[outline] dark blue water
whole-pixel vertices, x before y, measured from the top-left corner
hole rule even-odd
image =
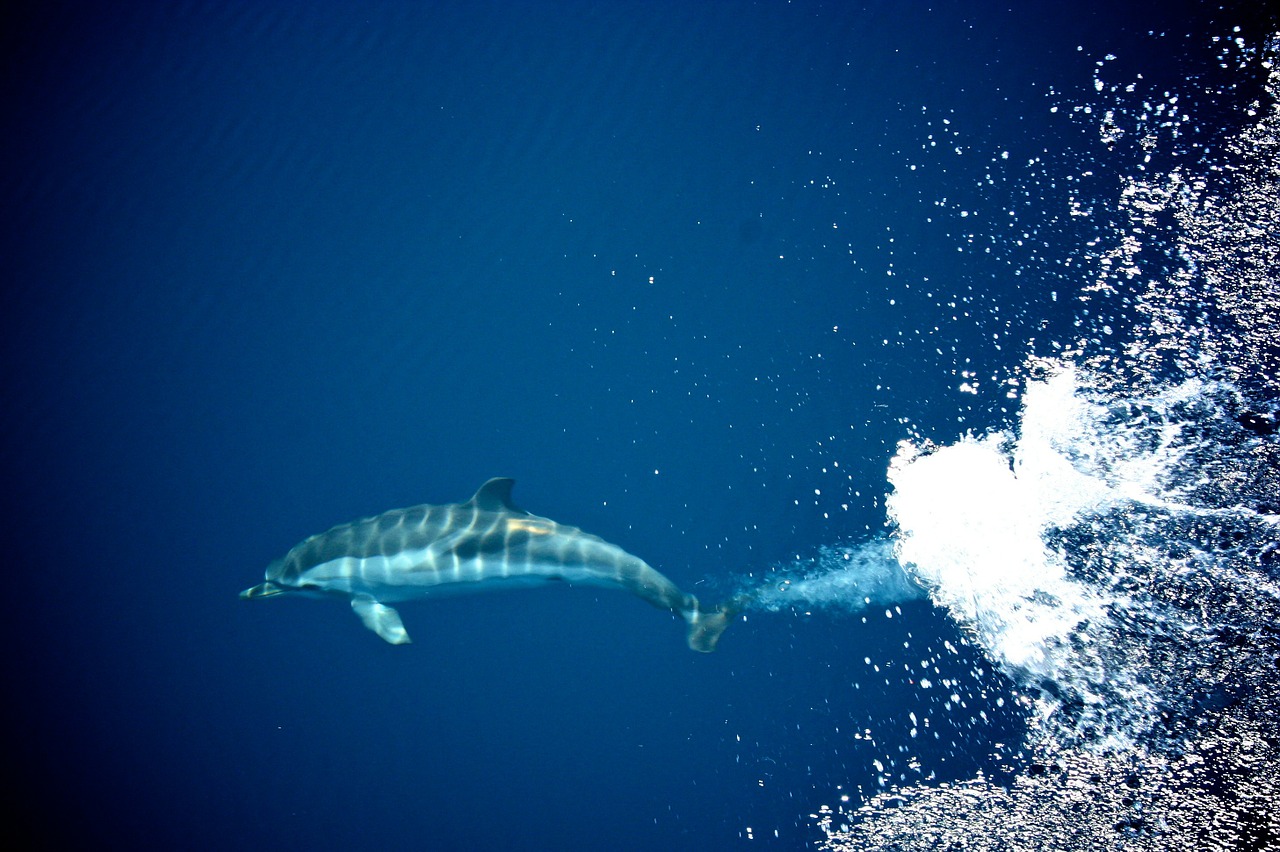
[[[404,606],[413,646],[385,646],[341,605],[299,600],[246,604],[235,597],[294,543],[333,524],[407,504],[464,500],[488,476],[515,476],[522,506],[618,542],[706,600],[726,594],[748,573],[882,531],[886,465],[898,441],[1002,425],[1016,406],[1000,394],[958,393],[966,369],[985,379],[1023,360],[1032,338],[1071,323],[1058,270],[1015,275],[939,214],[978,198],[993,154],[1048,158],[1078,140],[1046,110],[1046,91],[1087,85],[1095,58],[1119,46],[1146,73],[1182,73],[1145,32],[1199,33],[1208,12],[1174,5],[1118,16],[1112,3],[1003,7],[997,4],[487,3],[452,4],[59,4],[10,13],[5,38],[3,440],[9,603],[10,776],[18,804],[49,842],[112,848],[718,849],[754,845],[799,849],[818,836],[809,815],[844,792],[855,803],[889,781],[999,774],[998,744],[1020,736],[1012,709],[943,713],[919,697],[908,670],[950,641],[959,649],[938,662],[968,696],[1012,694],[942,614],[918,600],[896,612],[759,614],[731,627],[713,656],[688,652],[679,624],[624,595],[568,588]],[[930,737],[912,741],[907,713],[938,712]],[[1059,199],[1021,198],[1020,222]]]

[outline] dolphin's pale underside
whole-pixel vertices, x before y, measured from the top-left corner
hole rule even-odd
[[[445,593],[548,584],[557,581],[627,590],[658,608],[674,612],[686,622],[689,648],[711,653],[736,608],[733,602],[708,610],[641,559],[589,533],[522,511],[511,502],[512,478],[489,479],[467,503],[410,507],[345,524],[304,540],[267,568],[265,582],[240,593],[245,600],[291,593],[345,597],[365,625],[390,644],[404,644],[411,641],[398,613],[386,603],[417,599]]]

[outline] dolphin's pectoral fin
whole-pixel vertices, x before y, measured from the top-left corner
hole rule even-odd
[[[380,603],[370,595],[362,594],[353,597],[351,601],[352,608],[362,621],[364,625],[390,644],[406,644],[412,642],[397,611],[393,608]]]

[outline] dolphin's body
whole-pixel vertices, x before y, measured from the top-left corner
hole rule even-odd
[[[244,600],[293,593],[345,597],[366,626],[392,645],[411,641],[396,610],[385,603],[429,597],[445,593],[540,585],[556,581],[616,588],[630,592],[657,607],[675,613],[687,623],[689,648],[706,653],[713,650],[735,608],[732,604],[705,611],[694,596],[682,593],[669,579],[638,558],[593,535],[520,510],[511,502],[512,478],[489,479],[467,503],[410,507],[345,524],[304,540],[266,569],[266,582],[241,592]]]

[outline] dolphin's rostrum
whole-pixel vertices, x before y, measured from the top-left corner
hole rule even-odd
[[[266,582],[241,592],[241,598],[250,599],[290,593],[345,597],[366,626],[392,645],[411,641],[396,610],[385,604],[441,594],[546,584],[555,581],[617,588],[628,591],[659,608],[673,612],[687,622],[689,648],[710,653],[738,606],[735,600],[709,611],[638,557],[589,533],[526,512],[511,503],[512,478],[489,479],[467,503],[411,507],[344,524],[304,540],[266,568]]]

